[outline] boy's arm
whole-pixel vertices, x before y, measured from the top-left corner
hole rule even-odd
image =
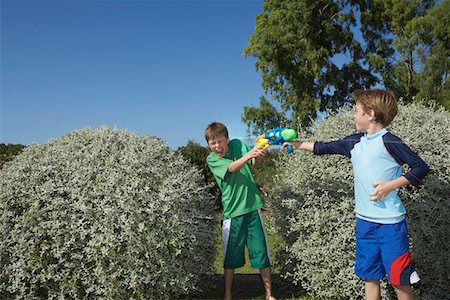
[[[409,184],[410,183],[417,186],[420,182],[426,175],[430,171],[426,163],[400,139],[388,132],[383,138],[384,145],[390,154],[395,160],[399,165],[407,164],[411,168],[408,172],[402,175],[408,180]]]
[[[226,169],[230,172],[235,172],[239,170],[247,163],[251,160],[253,165],[255,164],[255,160],[262,157],[266,155],[266,150],[264,150],[256,146],[243,156],[235,161],[234,161],[228,165],[228,169]]]
[[[405,176],[401,176],[393,180],[386,182],[375,182],[374,185],[375,189],[373,193],[370,194],[371,198],[369,198],[369,200],[376,201],[382,201],[384,198],[386,196],[393,190],[407,185],[411,183],[409,181]]]
[[[267,149],[261,149],[260,147],[260,155],[258,157],[254,158],[252,158],[252,163],[251,161],[252,167],[260,163],[263,158],[267,155],[268,151]]]
[[[314,148],[314,142],[285,142],[283,145],[283,149],[284,149],[289,145],[293,147],[295,149],[305,150],[306,151],[313,152]]]
[[[429,171],[427,164],[405,144],[397,137],[389,133],[383,137],[383,141],[387,150],[396,161],[398,164],[402,165],[406,163],[411,169],[410,171],[396,179],[386,182],[378,182],[374,183],[375,189],[371,196],[370,200],[379,201],[383,200],[385,196],[395,189],[411,184],[418,185],[423,178]]]
[[[317,155],[332,154],[337,154],[344,155],[349,158],[351,157],[351,150],[353,149],[354,145],[358,143],[363,135],[364,134],[359,133],[348,136],[342,139],[329,142],[288,142],[283,144],[283,149],[287,147],[287,145],[291,145],[294,149],[298,149],[307,151],[312,152]]]

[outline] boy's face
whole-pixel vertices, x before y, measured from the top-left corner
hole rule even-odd
[[[228,145],[229,139],[224,136],[220,136],[220,137],[213,138],[209,140],[208,141],[208,145],[212,152],[216,153],[219,157],[224,157],[228,149]]]
[[[363,132],[367,131],[371,122],[373,118],[371,115],[370,110],[369,113],[368,113],[364,111],[364,107],[359,103],[357,101],[355,108],[355,114],[354,116],[356,128],[358,132]],[[373,115],[373,110],[372,113]]]

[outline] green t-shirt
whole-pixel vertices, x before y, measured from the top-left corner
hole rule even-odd
[[[244,142],[233,138],[228,144],[228,151],[222,159],[213,152],[209,154],[206,160],[208,165],[214,176],[222,194],[222,202],[223,208],[222,219],[227,219],[236,217],[256,210],[264,206],[259,193],[251,171],[251,160],[239,170],[235,172],[228,172],[228,168],[229,164],[245,155],[251,148]]]

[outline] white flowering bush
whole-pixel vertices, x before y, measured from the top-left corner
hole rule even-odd
[[[97,129],[85,129],[73,132],[46,144],[29,146],[0,172],[0,299],[173,299],[199,290],[202,286],[202,276],[211,272],[215,252],[213,200],[198,169],[170,150],[160,139],[149,136],[138,136],[123,130],[102,127]]]
[[[284,155],[277,165],[282,172],[277,179],[278,188],[271,202],[271,207],[276,208],[279,230],[286,240],[287,248],[278,262],[284,262],[282,273],[315,297],[321,298],[362,299],[364,294],[362,281],[354,276],[354,262],[355,240],[354,234],[355,222],[352,169],[350,160],[343,156],[333,155],[316,156],[302,151],[297,151],[292,155]],[[450,293],[450,238],[450,152],[450,113],[442,109],[415,104],[405,105],[400,104],[399,113],[388,130],[399,137],[425,160],[430,168],[430,172],[419,187],[408,186],[401,189],[400,196],[407,210],[407,220],[409,229],[413,260],[421,277],[421,283],[414,288],[419,299],[446,299]],[[342,111],[329,117],[322,122],[313,124],[313,134],[299,137],[303,140],[318,141],[328,141],[342,138],[354,132],[353,111]],[[383,299],[392,298],[392,291],[383,287]],[[386,287],[385,281],[382,286]]]

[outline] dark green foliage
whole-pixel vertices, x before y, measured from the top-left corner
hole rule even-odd
[[[415,22],[414,27],[417,31],[421,33],[421,40],[424,44],[424,49],[418,53],[423,61],[423,71],[418,76],[418,82],[419,92],[416,97],[417,99],[434,100],[443,105],[448,110],[450,110],[450,84],[448,79],[450,75],[450,25],[450,0],[444,0],[439,4],[432,8],[428,14]]]
[[[25,146],[20,144],[2,144],[4,143],[0,144],[0,169],[2,169],[4,164],[9,161],[10,161],[25,148]]]
[[[192,162],[201,172],[205,180],[205,182],[209,187],[211,195],[215,195],[215,200],[214,204],[217,209],[221,208],[221,202],[220,191],[212,174],[206,162],[206,158],[211,151],[210,151],[209,147],[204,147],[190,139],[186,145],[186,146],[179,147],[175,152],[180,153],[184,157]]]
[[[181,154],[188,159],[202,171],[202,173],[206,178],[210,177],[209,179],[213,178],[209,171],[207,173],[208,167],[206,161],[207,155],[211,152],[208,147],[204,147],[190,139],[186,145],[179,148],[175,151]],[[208,180],[209,183],[212,180]]]
[[[310,123],[310,118],[315,118],[317,108],[336,108],[342,106],[347,100],[349,92],[357,88],[366,88],[376,83],[376,77],[366,70],[361,61],[363,53],[361,44],[354,39],[351,28],[356,25],[356,20],[352,10],[348,9],[346,0],[338,2],[327,0],[314,1],[306,0],[274,0],[264,2],[264,12],[257,16],[255,31],[244,51],[245,55],[257,57],[256,68],[262,73],[263,87],[279,104],[280,112],[292,127],[304,126]],[[268,129],[261,126],[261,121],[257,122],[259,115],[246,108],[243,117],[244,122],[255,131]],[[338,66],[332,59],[335,55],[350,55],[354,60],[342,66]]]
[[[253,134],[273,127],[289,125],[294,128],[306,127],[316,116],[317,110],[336,109],[347,104],[350,99],[349,94],[356,89],[365,89],[381,84],[409,102],[417,100],[435,101],[450,109],[449,85],[450,55],[449,0],[439,1],[433,0],[419,1],[385,0],[356,1],[350,0],[337,1],[325,0],[314,1],[308,0],[265,0],[264,11],[257,16],[255,30],[243,54],[256,57],[256,69],[261,72],[263,89],[275,101],[275,105],[262,96],[258,107],[245,107],[242,120]]]
[[[382,77],[382,83],[397,95],[402,95],[404,102],[411,102],[415,100],[435,100],[449,109],[448,101],[449,85],[448,81],[450,66],[450,30],[448,25],[450,21],[450,16],[448,12],[450,8],[450,0],[443,1],[427,0],[423,1],[383,0],[371,0],[358,5],[361,12],[361,29],[364,37],[367,42],[365,57],[372,70]]]

